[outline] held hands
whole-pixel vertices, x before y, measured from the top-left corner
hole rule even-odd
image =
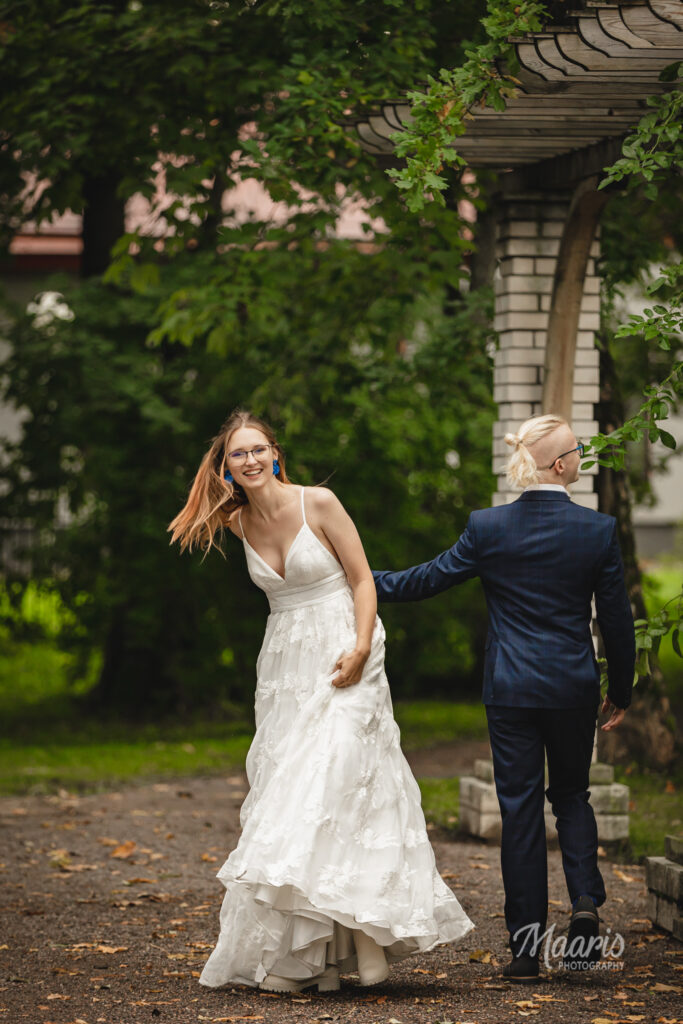
[[[602,731],[610,731],[618,727],[625,715],[625,709],[621,709],[614,706],[608,697],[606,696],[601,707],[601,714],[608,714],[611,708],[612,712],[608,721],[601,726]]]
[[[338,674],[332,681],[332,685],[338,688],[344,688],[355,684],[359,682],[365,665],[368,659],[370,651],[356,648],[352,651],[341,655],[334,667]]]

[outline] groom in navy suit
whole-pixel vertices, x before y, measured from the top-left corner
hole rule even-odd
[[[601,728],[607,731],[618,727],[630,702],[635,660],[633,618],[625,586],[615,519],[572,503],[566,487],[577,479],[583,448],[564,419],[554,416],[533,417],[504,439],[513,449],[507,468],[508,481],[525,489],[517,500],[509,504],[473,512],[457,543],[430,561],[403,571],[374,572],[378,600],[395,602],[421,600],[478,575],[483,585],[489,613],[483,687],[497,792],[502,818],[501,864],[506,897],[505,914],[513,960],[502,970],[505,977],[521,981],[537,977],[539,947],[547,919],[547,871],[544,814],[544,762],[547,755],[549,782],[547,795],[553,809],[572,910],[565,967],[591,966],[601,957],[594,952],[599,926],[597,909],[607,898],[597,861],[597,828],[588,796],[589,774],[600,695],[599,676],[590,628],[593,596],[608,665],[609,686],[601,710],[610,717]]]

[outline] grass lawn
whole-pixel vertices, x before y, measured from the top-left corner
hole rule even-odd
[[[223,716],[181,720],[159,726],[112,721],[77,718],[73,696],[90,688],[92,678],[70,688],[66,681],[70,661],[51,641],[17,642],[0,629],[0,794],[50,793],[62,788],[85,792],[173,777],[227,773],[243,768],[253,729],[251,713],[228,708]],[[683,833],[683,769],[669,777],[617,767],[617,778],[631,787],[631,855],[635,859],[663,853],[665,833]],[[469,739],[484,739],[487,733],[484,707],[479,703],[416,700],[395,702],[394,711],[400,728],[403,748],[408,751]],[[459,807],[458,778],[419,778],[425,816],[430,823],[456,831]],[[680,566],[671,565],[651,573],[647,591],[649,608],[660,607],[680,585]],[[672,696],[677,693],[683,698],[683,662],[675,656],[668,638],[663,647],[662,666],[671,683]],[[58,616],[54,608],[35,597],[26,620]],[[97,667],[93,662],[92,679]]]

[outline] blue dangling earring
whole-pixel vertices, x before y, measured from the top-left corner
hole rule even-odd
[[[226,472],[224,476],[224,479],[226,483],[233,483],[233,477],[231,473],[230,472]]]
[[[280,468],[279,463],[277,459],[275,459],[273,463],[273,475],[278,476],[280,472]]]

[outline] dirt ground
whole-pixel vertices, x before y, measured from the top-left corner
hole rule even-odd
[[[217,990],[200,986],[197,979],[217,937],[219,909],[224,890],[215,874],[236,843],[246,780],[241,774],[224,777],[178,779],[92,795],[58,794],[0,799],[0,966],[0,1024],[134,1024],[157,1021],[185,1024],[226,1021],[303,1022],[351,1021],[355,1024],[435,1024],[439,1022],[491,1024],[531,1017],[541,1022],[683,1024],[683,945],[653,928],[647,918],[643,868],[602,862],[609,900],[602,909],[603,927],[623,936],[626,949],[616,968],[573,977],[553,969],[532,985],[516,985],[499,978],[500,967],[509,959],[502,917],[503,896],[498,847],[430,831],[439,870],[477,926],[459,947],[449,945],[395,965],[386,984],[362,989],[356,975],[344,975],[339,993],[278,996],[239,986]],[[474,743],[470,749],[439,748],[409,757],[417,776],[456,774],[481,751]],[[560,932],[568,923],[567,901],[558,850],[549,854],[550,918]]]

